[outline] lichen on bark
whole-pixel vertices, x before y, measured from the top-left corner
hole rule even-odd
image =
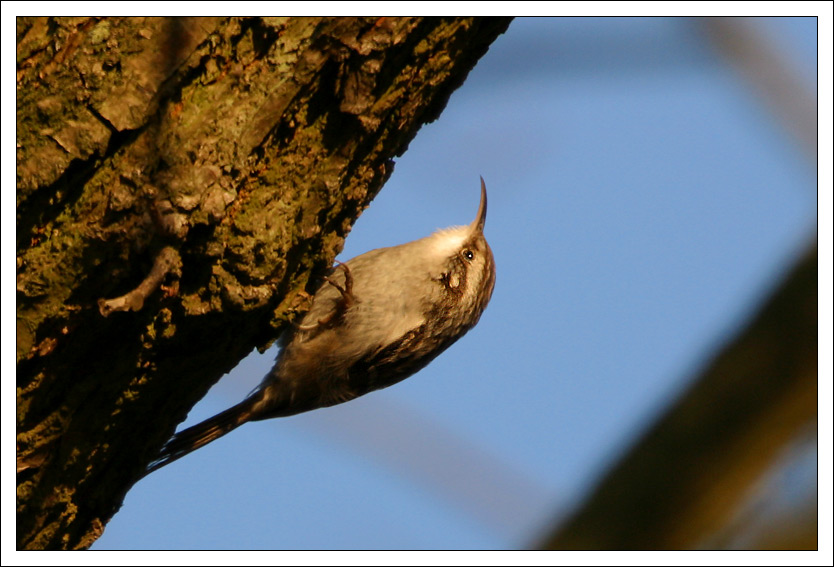
[[[18,547],[30,549],[85,548],[95,541],[146,464],[206,390],[255,346],[264,348],[304,307],[316,275],[333,261],[353,223],[392,173],[392,159],[403,152],[421,124],[436,118],[451,93],[509,22],[507,18],[17,18],[17,313]],[[142,306],[101,316],[99,301],[121,297],[141,289]],[[159,278],[153,267],[165,250],[176,250],[179,262]]]

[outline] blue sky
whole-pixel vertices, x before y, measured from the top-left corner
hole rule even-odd
[[[707,43],[692,20],[669,18],[540,18],[516,20],[483,58],[436,122],[423,127],[396,165],[395,174],[353,228],[340,259],[421,237],[438,228],[471,222],[478,207],[479,175],[484,176],[490,197],[486,231],[498,269],[495,294],[478,326],[420,373],[391,388],[336,407],[288,418],[250,424],[138,482],[93,549],[398,549],[502,549],[524,547],[580,497],[693,376],[709,354],[740,327],[816,233],[816,167],[745,83]],[[242,399],[272,366],[275,349],[247,358],[194,408],[185,426],[211,416]],[[816,89],[816,19],[759,20],[811,89]]]

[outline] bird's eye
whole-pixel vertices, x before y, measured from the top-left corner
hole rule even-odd
[[[473,260],[474,256],[474,254],[472,250],[468,249],[464,249],[462,253],[462,254],[465,259],[469,261]]]

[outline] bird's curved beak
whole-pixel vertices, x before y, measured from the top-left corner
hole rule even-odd
[[[482,234],[484,228],[487,211],[487,195],[484,181],[482,177],[480,178],[481,184],[481,198],[479,208],[476,217],[470,226],[473,231],[481,232]]]

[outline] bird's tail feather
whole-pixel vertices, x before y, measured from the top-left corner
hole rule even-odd
[[[250,419],[253,407],[258,400],[254,398],[250,398],[202,422],[175,434],[162,448],[158,457],[149,464],[144,474],[149,474],[230,432]]]

